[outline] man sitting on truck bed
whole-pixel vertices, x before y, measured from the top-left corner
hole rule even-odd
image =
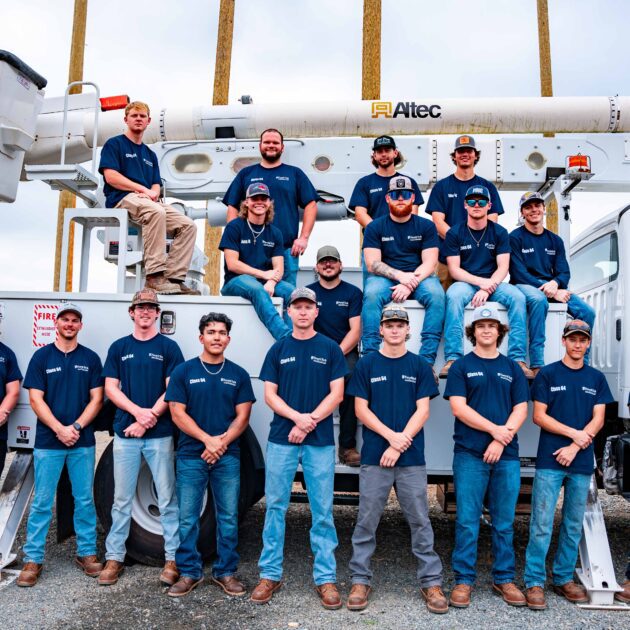
[[[568,290],[570,271],[565,252],[564,243],[560,237],[544,227],[545,204],[542,196],[536,192],[527,192],[520,198],[520,211],[524,221],[523,225],[510,233],[511,254],[510,261],[510,282],[514,285],[525,295],[528,318],[530,368],[536,375],[544,364],[545,322],[549,306],[549,301],[567,304],[567,312],[571,317],[585,321],[592,330],[595,318],[595,310],[580,298]],[[590,344],[584,359],[588,362]]]
[[[146,286],[164,294],[200,294],[183,284],[191,262],[195,244],[196,227],[192,219],[159,200],[160,196],[161,179],[157,156],[142,140],[145,131],[151,121],[149,106],[136,100],[126,106],[124,120],[128,128],[124,133],[109,139],[105,144],[101,152],[99,171],[105,179],[104,191],[108,208],[120,207],[127,210],[131,219],[141,225],[144,244],[144,260],[146,275]],[[174,233],[174,238],[168,255],[166,251],[166,232]]]

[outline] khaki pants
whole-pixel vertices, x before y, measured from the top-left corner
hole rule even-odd
[[[144,254],[145,274],[163,273],[168,279],[183,281],[189,268],[195,244],[196,234],[196,226],[193,220],[168,205],[152,201],[135,193],[130,193],[121,200],[117,206],[126,209],[131,219],[142,226],[142,235],[144,243]],[[169,254],[166,254],[166,233],[172,233],[174,238]]]
[[[439,262],[437,263],[436,272],[437,276],[442,286],[445,293],[451,285],[456,281],[450,276],[447,265]]]

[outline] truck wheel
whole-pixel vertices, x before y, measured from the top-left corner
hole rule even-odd
[[[132,516],[129,537],[127,541],[127,554],[138,562],[152,566],[161,566],[164,561],[164,545],[156,492],[149,468],[143,460],[132,505]],[[241,493],[239,501],[239,522],[243,519],[249,507],[261,498],[264,491],[264,471],[255,466],[256,457],[261,457],[259,445],[253,433],[241,441]],[[94,494],[98,517],[106,533],[111,529],[111,509],[114,497],[113,460],[113,441],[107,447],[100,458],[95,475]],[[200,531],[198,547],[205,561],[213,556],[216,550],[214,506],[211,498],[206,494],[202,504],[200,520]],[[258,452],[253,453],[257,447]]]

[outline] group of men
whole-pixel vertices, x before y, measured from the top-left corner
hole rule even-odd
[[[585,592],[573,579],[582,519],[593,466],[592,440],[603,425],[604,405],[613,399],[601,373],[585,364],[595,312],[568,289],[569,271],[561,240],[544,228],[544,200],[534,192],[523,195],[519,204],[524,225],[510,234],[496,222],[503,210],[496,187],[473,172],[480,155],[471,136],[458,137],[452,155],[456,173],[436,184],[427,205],[432,221],[416,215],[424,200],[415,181],[395,170],[402,158],[393,138],[383,135],[374,141],[372,159],[376,172],[359,180],[349,203],[364,231],[364,293],[341,279],[342,265],[338,249],[325,245],[317,252],[317,282],[295,289],[298,257],[306,250],[316,217],[317,192],[301,170],[282,163],[283,135],[273,128],[260,136],[261,163],[241,169],[225,196],[229,221],[220,244],[226,260],[223,294],[247,297],[275,340],[261,369],[266,404],[273,412],[266,457],[266,508],[259,582],[250,595],[253,602],[266,603],[281,586],[285,518],[296,468],[302,465],[312,514],[313,578],[323,606],[332,610],[343,606],[336,584],[336,532],[332,516],[335,458],[332,412],[340,405],[339,460],[361,468],[359,513],[352,541],[350,610],[368,606],[377,528],[392,486],[409,524],[421,595],[432,613],[469,605],[474,584],[479,520],[485,500],[492,517],[493,587],[511,605],[545,609],[545,564],[560,487],[565,486],[561,533],[552,576],[554,589],[572,602],[585,601]],[[24,566],[17,585],[33,586],[41,573],[56,484],[66,464],[74,498],[78,566],[102,585],[116,584],[123,570],[132,504],[142,456],[153,474],[164,535],[165,564],[159,578],[173,598],[190,593],[203,579],[203,564],[198,548],[200,510],[206,488],[212,493],[217,529],[217,553],[211,579],[229,595],[245,595],[246,587],[237,577],[238,555],[239,437],[246,428],[255,398],[248,373],[225,357],[233,323],[222,313],[208,313],[199,322],[200,355],[185,362],[177,343],[158,333],[159,294],[192,293],[184,282],[195,239],[194,223],[160,200],[160,179],[156,156],[141,140],[150,119],[147,105],[135,102],[125,110],[126,133],[107,142],[100,158],[108,204],[125,208],[143,228],[147,287],[134,295],[129,311],[134,331],[111,345],[103,368],[97,355],[77,342],[83,324],[80,306],[65,303],[57,311],[57,341],[35,352],[23,381],[38,422],[35,450],[35,491],[27,528]],[[442,590],[442,564],[434,549],[427,501],[423,427],[430,417],[430,399],[438,395],[434,366],[442,333],[445,338],[445,393],[455,417],[453,470],[457,503],[456,537],[452,563],[456,581],[448,599]],[[520,484],[517,432],[525,421],[530,397],[534,402],[534,420],[541,428],[525,574],[525,594],[516,586],[512,525]],[[91,424],[101,408],[104,392],[117,408],[114,429],[114,499],[103,567],[96,554],[96,519],[92,494],[95,442]],[[573,318],[563,329],[564,358],[544,367],[544,323],[549,301],[564,302]],[[15,406],[22,377],[12,352],[0,343],[0,426]],[[408,352],[409,317],[401,302],[415,298],[425,309],[420,355]],[[490,301],[506,305],[510,327],[508,357],[497,351],[508,330]],[[469,301],[475,308],[470,326],[463,327],[463,311]],[[361,454],[356,447],[357,417],[363,425]],[[176,233],[168,255],[165,246],[166,231]],[[617,598],[630,602],[629,580]],[[282,317],[270,297],[283,297]],[[463,355],[464,333],[474,349]],[[301,232],[297,207],[305,208]],[[526,364],[528,316],[530,366]],[[0,433],[0,457],[7,450]]]

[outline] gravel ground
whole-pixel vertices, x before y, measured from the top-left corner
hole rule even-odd
[[[501,628],[505,627],[571,629],[630,628],[630,616],[625,612],[585,611],[550,593],[548,597],[550,608],[546,611],[534,611],[509,607],[491,591],[490,570],[491,561],[489,528],[483,527],[480,537],[479,574],[472,607],[465,610],[451,609],[447,615],[430,615],[420,599],[415,581],[415,562],[409,551],[409,531],[393,495],[381,523],[377,550],[373,558],[374,590],[369,609],[359,613],[343,610],[327,611],[322,608],[314,591],[311,574],[312,562],[308,539],[310,516],[308,505],[294,504],[289,508],[285,552],[285,584],[268,606],[257,606],[244,599],[231,599],[207,581],[189,596],[179,599],[168,598],[157,580],[159,570],[140,565],[128,566],[120,582],[112,587],[98,587],[95,581],[83,576],[73,565],[74,539],[56,545],[54,527],[50,531],[45,569],[37,586],[31,589],[20,589],[13,583],[0,583],[0,618],[16,630],[23,628],[107,628],[123,625],[127,628],[269,629],[370,628],[388,629],[433,627],[442,628]],[[257,561],[261,546],[264,506],[264,500],[250,510],[240,530],[241,574],[250,590],[257,581]],[[601,493],[617,574],[621,576],[624,569],[630,531],[630,509],[624,500]],[[345,598],[350,588],[348,565],[351,552],[350,540],[357,513],[356,507],[336,506],[334,513],[340,544],[337,554],[339,586]],[[449,561],[454,533],[454,516],[442,513],[435,498],[434,487],[430,487],[431,516],[436,538],[436,548],[445,564],[445,588],[454,583]],[[521,575],[527,535],[528,517],[516,518],[517,574]],[[15,548],[20,548],[24,541],[23,525]],[[103,549],[103,534],[99,531],[99,546]]]

